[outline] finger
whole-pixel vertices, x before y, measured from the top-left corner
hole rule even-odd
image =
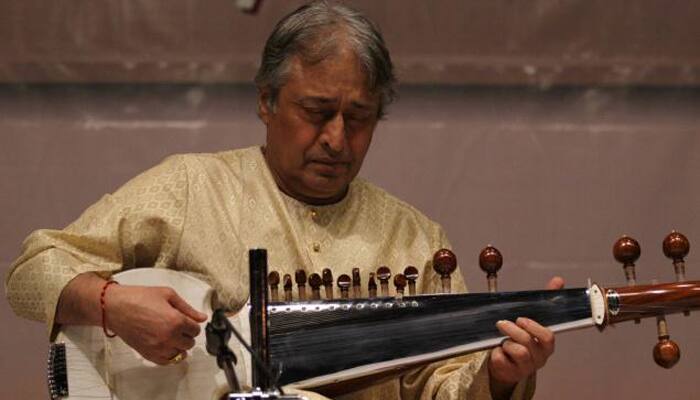
[[[523,317],[521,317],[516,320],[516,324],[530,335],[535,338],[538,345],[544,352],[546,357],[548,357],[553,353],[555,345],[555,334],[548,328],[543,326],[531,319]]]
[[[165,366],[166,365],[171,365],[179,363],[184,360],[188,357],[188,352],[175,348],[170,347],[169,350],[165,350],[161,351],[159,355],[150,359],[157,364]]]
[[[182,335],[190,338],[194,338],[198,336],[201,332],[201,328],[199,324],[185,315],[182,315],[182,321],[178,329]]]
[[[536,344],[532,336],[525,330],[511,321],[501,320],[496,323],[497,328],[504,336],[508,336],[511,340],[525,346],[531,346]]]
[[[536,370],[535,365],[535,361],[531,352],[527,347],[507,339],[502,345],[503,352],[506,356],[513,364],[519,378],[522,378],[530,374],[531,372]]]
[[[506,371],[516,368],[514,362],[507,357],[503,350],[500,346],[495,348],[491,351],[490,360],[493,367],[502,373],[506,373]]]
[[[164,366],[176,364],[174,360],[178,354],[182,353],[182,358],[177,363],[187,358],[188,354],[178,349],[171,348],[170,350],[163,352],[156,356],[146,357],[149,360],[159,365]]]
[[[496,347],[491,351],[488,366],[491,379],[497,380],[509,384],[516,384],[520,379],[517,365],[511,360],[510,360],[501,347]]]
[[[180,336],[180,337],[174,340],[173,344],[177,349],[182,351],[185,352],[190,349],[194,347],[195,343],[195,340],[191,337],[183,335]]]
[[[193,320],[200,323],[207,321],[207,315],[198,311],[193,308],[183,299],[173,291],[171,295],[168,300],[171,305],[172,306]]]
[[[546,288],[548,290],[559,290],[564,288],[564,283],[565,285],[564,279],[558,276],[555,276],[547,283]]]

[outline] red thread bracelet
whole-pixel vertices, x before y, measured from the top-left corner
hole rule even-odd
[[[100,298],[101,313],[102,319],[102,328],[104,333],[108,338],[112,338],[117,335],[108,331],[106,324],[105,296],[107,288],[113,284],[118,284],[118,282],[113,280],[109,280],[105,282],[102,288]]]

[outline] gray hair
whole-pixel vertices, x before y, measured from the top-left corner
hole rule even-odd
[[[386,106],[394,100],[396,79],[394,75],[392,62],[380,31],[373,22],[359,12],[339,4],[331,4],[326,1],[314,1],[299,8],[279,21],[267,41],[263,51],[261,63],[255,78],[255,82],[259,90],[269,90],[268,106],[274,111],[279,90],[286,82],[290,59],[294,56],[300,56],[303,62],[313,64],[321,61],[344,45],[348,45],[355,53],[366,74],[368,90],[379,94],[380,100],[378,113],[380,118],[384,115]]]

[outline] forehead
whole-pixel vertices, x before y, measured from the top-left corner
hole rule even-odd
[[[348,101],[371,105],[378,102],[378,95],[371,92],[367,86],[367,76],[358,59],[352,51],[343,50],[319,62],[311,64],[303,62],[297,55],[289,60],[286,83],[282,86],[282,91],[293,97],[292,100],[299,100],[303,98],[310,98],[331,101]]]

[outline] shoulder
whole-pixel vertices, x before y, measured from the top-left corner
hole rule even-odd
[[[400,227],[416,234],[422,234],[430,237],[435,240],[440,240],[440,237],[444,235],[441,226],[412,205],[388,192],[382,188],[361,178],[357,178],[353,184],[354,184],[362,202],[370,205],[374,208],[378,208],[384,220],[384,224],[393,228]]]
[[[238,170],[243,169],[245,165],[258,164],[262,158],[259,146],[242,148],[213,153],[197,153],[179,154],[173,155],[165,159],[164,162],[179,162],[183,164],[188,168],[198,170],[203,168],[208,169],[217,169]]]

